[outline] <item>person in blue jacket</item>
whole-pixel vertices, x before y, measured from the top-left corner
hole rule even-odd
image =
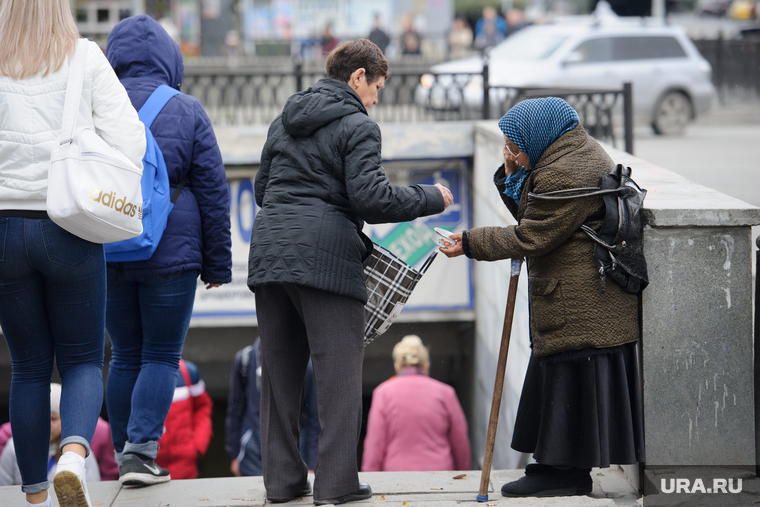
[[[106,327],[112,343],[112,356],[106,389],[106,402],[121,483],[128,485],[150,485],[170,480],[169,471],[154,465],[164,421],[171,406],[184,339],[189,325],[199,276],[209,289],[231,281],[231,248],[228,187],[220,152],[208,117],[199,101],[192,96],[179,94],[170,99],[150,128],[165,159],[173,194],[182,179],[187,180],[168,218],[166,229],[156,250],[148,260],[107,264]],[[135,109],[139,110],[157,87],[163,84],[179,89],[183,76],[183,62],[179,47],[158,23],[145,14],[121,20],[109,34],[106,56],[126,90]]]
[[[260,433],[260,408],[262,375],[261,360],[261,343],[258,337],[254,344],[241,349],[236,353],[231,375],[230,388],[225,426],[225,448],[231,459],[231,472],[236,476],[261,476],[263,472]],[[315,469],[318,450],[318,441],[321,428],[318,419],[316,385],[314,379],[313,367],[310,360],[307,367],[302,404],[300,442],[299,448],[301,456],[311,472]]]

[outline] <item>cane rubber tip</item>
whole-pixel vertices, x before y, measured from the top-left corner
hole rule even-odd
[[[487,494],[485,495],[477,495],[476,499],[477,499],[478,502],[487,502],[488,500],[488,496]]]

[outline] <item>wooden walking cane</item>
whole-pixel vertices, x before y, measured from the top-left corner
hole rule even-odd
[[[499,355],[492,403],[489,421],[479,494],[477,496],[477,502],[488,502],[488,492],[495,440],[503,389],[504,379],[511,334],[519,277],[523,260],[522,258],[511,259],[511,274]]]

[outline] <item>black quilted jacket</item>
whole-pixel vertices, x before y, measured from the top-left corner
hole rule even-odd
[[[427,185],[395,186],[390,184],[381,165],[381,138],[379,126],[369,118],[357,94],[344,82],[323,78],[313,87],[292,96],[270,127],[255,184],[255,199],[261,208],[255,219],[250,249],[248,285],[254,292],[257,285],[271,283],[292,283],[351,297],[366,303],[367,297],[362,265],[371,253],[371,242],[361,231],[364,223],[400,222],[442,212],[444,208],[443,196],[436,187]]]

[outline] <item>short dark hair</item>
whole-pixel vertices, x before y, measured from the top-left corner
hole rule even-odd
[[[390,77],[387,60],[378,46],[367,39],[359,39],[345,42],[333,50],[329,55],[326,62],[327,77],[347,83],[352,73],[361,68],[365,69],[367,82],[370,84],[376,81],[381,76],[387,79]]]

